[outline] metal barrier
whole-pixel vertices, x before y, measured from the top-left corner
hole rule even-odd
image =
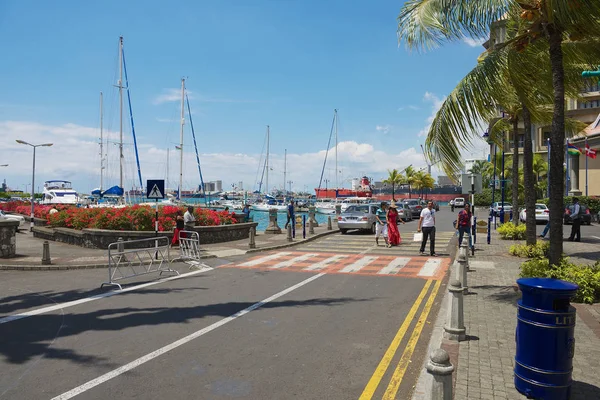
[[[160,276],[164,272],[172,272],[179,275],[179,272],[169,267],[169,257],[170,241],[168,237],[155,237],[151,238],[127,241],[120,241],[109,244],[108,248],[109,270],[109,281],[102,283],[101,288],[106,285],[116,286],[121,290],[121,285],[115,281],[155,272],[159,272]],[[134,243],[134,248],[127,249],[126,247]],[[143,247],[145,243],[149,247]]]
[[[199,236],[198,232],[194,231],[179,231],[179,238],[180,256],[177,261],[182,261],[188,264],[190,269],[195,268],[207,266],[200,262],[201,257],[199,243]]]

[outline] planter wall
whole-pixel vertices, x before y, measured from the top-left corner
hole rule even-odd
[[[61,228],[39,227],[35,226],[33,230],[34,237],[61,242],[88,248],[107,249],[109,244],[117,241],[120,236],[125,241],[150,238],[156,237],[154,231],[124,231],[93,229],[88,229],[78,230],[67,228]],[[227,225],[195,227],[194,230],[199,233],[200,240],[200,244],[205,244],[218,243],[245,239],[249,238],[249,232],[252,227],[257,227],[257,223],[252,222],[250,223],[244,223]],[[172,240],[173,232],[159,232],[158,236],[165,236]],[[129,249],[135,246],[128,246]]]

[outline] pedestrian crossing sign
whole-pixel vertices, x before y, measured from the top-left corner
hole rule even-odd
[[[164,189],[164,180],[147,180],[146,193],[146,197],[149,199],[164,199],[165,190]]]

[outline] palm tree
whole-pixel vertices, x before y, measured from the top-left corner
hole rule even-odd
[[[392,200],[396,201],[395,200],[395,186],[400,185],[405,179],[402,175],[397,169],[392,169],[394,170],[388,170],[388,178],[383,181],[383,183],[392,185]]]
[[[405,176],[405,181],[408,185],[409,195],[409,200],[411,197],[411,191],[413,183],[415,179],[416,170],[411,166],[409,166],[404,170]]]
[[[545,159],[539,154],[534,154],[533,158],[532,167],[532,171],[534,175],[535,179],[536,194],[539,198],[544,197],[544,194],[541,190],[540,178],[546,173],[548,169],[548,165]]]
[[[478,39],[487,39],[488,30],[492,23],[506,16],[513,19],[520,15],[522,29],[498,48],[493,48],[486,59],[501,61],[501,56],[507,48],[520,52],[529,52],[529,47],[544,47],[546,51],[545,64],[534,63],[528,68],[510,68],[514,79],[510,80],[519,95],[519,99],[528,108],[526,125],[529,125],[529,112],[533,115],[535,106],[539,104],[539,96],[531,96],[526,92],[533,86],[538,87],[539,79],[546,71],[551,75],[552,90],[547,93],[551,95],[553,107],[552,128],[550,137],[551,149],[550,173],[552,177],[550,184],[550,217],[551,221],[549,262],[554,265],[559,263],[562,253],[562,206],[564,148],[565,130],[565,80],[568,76],[562,57],[577,56],[585,58],[595,52],[598,44],[588,39],[598,38],[600,31],[600,2],[593,0],[561,1],[549,0],[483,0],[475,2],[471,0],[440,1],[432,0],[409,0],[404,5],[398,18],[398,38],[405,41],[409,47],[430,48],[448,40],[461,40],[466,36]],[[488,63],[485,74],[468,74],[472,78],[480,78],[465,83],[474,91],[470,93],[466,90],[454,91],[454,104],[460,107],[445,111],[453,116],[452,127],[446,140],[437,137],[438,144],[429,135],[427,143],[430,159],[433,152],[445,161],[445,169],[454,170],[460,163],[460,152],[458,148],[471,143],[473,134],[478,128],[477,119],[489,120],[494,117],[486,108],[487,99],[476,102],[468,101],[482,93],[488,96],[492,94],[497,82],[493,73],[502,69],[500,61],[492,69]],[[438,128],[439,121],[433,121],[432,130]],[[500,105],[502,101],[494,98],[494,106]],[[587,54],[581,50],[585,47],[589,48]],[[471,113],[473,118],[461,118]],[[563,43],[568,37],[571,42]],[[587,42],[577,42],[585,38]]]

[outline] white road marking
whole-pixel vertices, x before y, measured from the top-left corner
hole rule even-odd
[[[408,258],[396,258],[390,262],[387,266],[381,269],[378,273],[379,274],[396,274],[412,259]]]
[[[590,236],[593,238],[600,240],[600,237],[594,236]]]
[[[97,378],[89,381],[71,390],[53,398],[52,400],[65,400],[70,399],[87,391],[107,381],[123,374],[139,366],[210,332],[261,307],[266,304],[279,298],[327,274],[325,273],[320,273],[298,283],[246,308],[216,322],[157,350],[154,351]]]
[[[377,257],[367,256],[361,258],[355,262],[343,268],[340,272],[356,272],[360,270],[369,264],[376,259],[377,259]]]
[[[301,262],[309,259],[313,257],[317,256],[317,254],[303,254],[305,255],[298,256],[286,261],[283,261],[270,267],[270,268],[275,269],[287,267],[294,265],[294,263]]]
[[[314,264],[309,267],[305,268],[304,270],[310,271],[319,270],[323,269],[329,265],[338,261],[344,259],[348,257],[347,255],[336,255]]]
[[[202,269],[158,280],[134,286],[128,287],[122,290],[106,292],[93,296],[64,303],[59,303],[54,305],[33,310],[0,318],[0,324],[2,324],[18,320],[37,315],[43,314],[62,309],[86,303],[124,293],[171,281],[193,275],[208,271],[214,269],[211,267],[207,267]]]
[[[439,259],[432,258],[428,258],[424,265],[421,269],[418,274],[418,276],[421,276],[432,277],[435,273],[441,264],[441,260]]]
[[[239,266],[246,267],[256,266],[256,265],[272,260],[291,254],[290,252],[280,252],[273,254],[253,260],[240,264],[239,265]]]

